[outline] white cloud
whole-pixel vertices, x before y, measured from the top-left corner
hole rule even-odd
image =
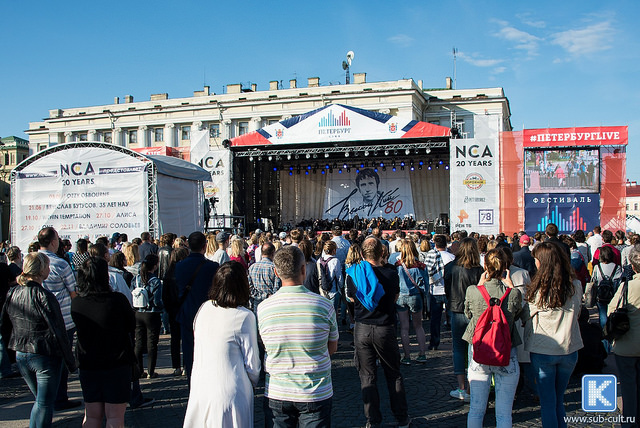
[[[502,66],[501,66],[493,69],[492,72],[494,74],[500,74],[506,71],[506,67]]]
[[[389,43],[390,42],[396,44],[403,47],[408,47],[412,45],[415,40],[415,39],[405,34],[398,34],[388,38]]]
[[[540,28],[541,29],[546,27],[546,22],[541,20],[536,20],[532,18],[530,13],[527,13],[523,14],[517,14],[516,17],[520,19],[523,24],[536,28]]]
[[[457,56],[464,61],[476,66],[481,67],[492,67],[501,63],[505,61],[501,59],[488,59],[478,58],[478,54],[473,54],[467,55],[462,52],[457,52]]]
[[[558,45],[564,49],[570,54],[575,57],[585,56],[600,51],[611,49],[614,32],[611,21],[605,21],[580,29],[568,30],[556,33],[551,36],[552,44]]]
[[[533,56],[537,54],[538,44],[542,39],[531,34],[508,25],[500,29],[495,35],[495,36],[507,41],[515,44],[515,48],[526,51],[529,56]]]

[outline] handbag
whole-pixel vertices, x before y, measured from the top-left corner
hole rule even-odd
[[[617,304],[615,311],[610,314],[606,322],[603,333],[604,338],[610,341],[618,339],[630,330],[630,322],[627,307],[627,293],[628,281],[625,276],[624,281],[623,289]],[[621,300],[622,302],[622,306],[620,306]]]
[[[587,308],[591,308],[596,306],[597,286],[592,280],[586,284],[583,298],[584,304]]]

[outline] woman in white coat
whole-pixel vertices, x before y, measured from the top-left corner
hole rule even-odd
[[[209,294],[210,299],[201,306],[194,321],[194,359],[190,393],[184,424],[185,427],[253,427],[254,397],[253,388],[259,380],[260,365],[257,341],[257,326],[254,314],[245,307],[249,299],[249,286],[246,270],[240,263],[232,261],[223,264],[216,273]]]

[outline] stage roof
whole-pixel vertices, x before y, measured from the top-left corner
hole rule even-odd
[[[449,137],[451,133],[449,128],[424,122],[402,120],[394,116],[339,104],[331,104],[320,108],[282,121],[232,139],[231,147],[239,147],[296,144],[329,143],[344,142],[417,138],[442,137]]]

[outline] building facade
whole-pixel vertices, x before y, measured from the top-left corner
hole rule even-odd
[[[494,139],[502,131],[511,131],[509,103],[502,88],[454,89],[450,78],[446,79],[445,88],[424,89],[422,82],[409,79],[380,82],[367,82],[365,73],[354,74],[351,85],[321,85],[319,77],[309,78],[305,87],[298,87],[298,80],[290,80],[286,89],[280,81],[270,81],[268,90],[257,90],[255,83],[246,88],[239,84],[227,84],[225,94],[215,94],[206,86],[191,97],[171,99],[166,93],[151,95],[149,100],[134,102],[133,97],[115,98],[112,104],[87,107],[50,110],[48,118],[38,122],[31,122],[28,131],[30,153],[35,153],[56,144],[78,141],[100,141],[138,150],[167,147],[188,161],[194,131],[207,129],[210,150],[229,150],[224,141],[330,104],[339,104],[394,116],[401,120],[417,120],[452,128],[455,136],[462,138],[485,138],[490,133]],[[229,214],[244,215],[242,209],[254,209],[232,202],[228,208]],[[487,117],[494,118],[490,122],[495,129],[486,130]],[[266,213],[254,212],[248,217],[261,218]],[[238,188],[229,183],[229,192],[233,195]]]

